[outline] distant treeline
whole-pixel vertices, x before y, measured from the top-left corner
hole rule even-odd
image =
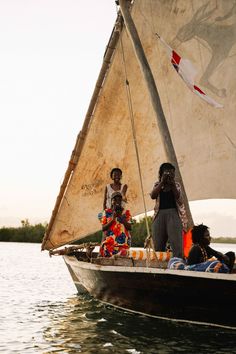
[[[0,228],[0,241],[9,242],[24,242],[37,243],[41,243],[47,226],[47,223],[43,224],[39,223],[40,224],[31,225],[27,219],[21,221],[21,227],[4,227]]]
[[[229,243],[236,244],[236,238],[232,237],[234,238],[230,237],[220,237],[216,238],[212,238],[211,241],[213,243]]]
[[[16,228],[12,227],[4,227],[0,228],[0,241],[9,242],[20,242],[41,243],[47,227],[47,223],[43,224],[39,223],[40,224],[31,225],[27,219],[21,221],[21,227]],[[147,236],[146,223],[145,219],[138,221],[138,222],[134,220],[131,233],[132,235],[132,247],[143,247],[145,240]],[[100,243],[102,239],[102,232],[101,230],[89,235],[81,240],[74,242],[74,244],[78,244],[90,242],[96,242]],[[216,238],[212,238],[212,243],[236,243],[236,238],[226,237],[220,237]],[[151,223],[152,219],[151,217],[147,217],[148,225],[151,234]]]
[[[6,227],[0,228],[0,241],[9,242],[22,242],[41,243],[46,230],[47,224],[39,224],[31,225],[27,219],[21,221],[21,227],[14,228],[12,227]],[[147,236],[146,225],[145,220],[141,220],[141,222],[134,221],[132,228],[132,245],[135,247],[143,247],[145,239]],[[88,242],[101,242],[102,238],[102,232],[101,230],[89,235],[81,240],[73,243],[78,244]],[[149,228],[151,228],[151,217],[148,217]]]

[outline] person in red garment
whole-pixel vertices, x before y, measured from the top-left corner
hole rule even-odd
[[[106,208],[103,212],[98,215],[98,217],[102,225],[102,230],[104,234],[104,237],[101,244],[99,254],[103,257],[110,257],[114,255],[126,256],[131,245],[131,237],[130,233],[131,227],[131,215],[129,210],[125,210],[122,206],[122,194],[119,192],[114,192],[111,197],[111,208]]]

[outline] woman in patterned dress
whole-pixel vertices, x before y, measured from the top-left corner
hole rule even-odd
[[[122,206],[122,194],[119,192],[113,192],[111,199],[111,208],[107,208],[98,216],[100,221],[102,225],[102,229],[104,233],[104,238],[101,244],[99,254],[103,257],[110,257],[114,255],[126,256],[128,255],[128,251],[131,245],[131,236],[129,231],[131,230],[131,216],[129,210],[125,210]]]

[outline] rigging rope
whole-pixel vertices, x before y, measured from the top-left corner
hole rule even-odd
[[[124,48],[122,39],[122,35],[120,35],[120,39],[122,58],[123,65],[124,69],[125,80],[126,86],[125,84],[129,111],[130,119],[131,123],[133,138],[135,150],[137,161],[139,176],[141,188],[143,203],[144,207],[145,223],[147,234],[147,236],[144,243],[144,248],[146,248],[147,252],[146,265],[148,266],[150,265],[151,257],[151,247],[153,250],[154,257],[157,261],[158,259],[155,250],[152,237],[151,236],[148,223],[147,214],[147,209],[144,194],[143,182],[141,168],[138,148],[137,144],[136,133],[135,129],[134,116],[132,102],[131,93],[129,84],[127,71],[125,57],[124,52]],[[118,11],[118,6],[117,8],[117,13]]]
[[[148,238],[151,238],[150,234],[147,217],[147,211],[145,199],[144,194],[143,182],[141,169],[139,153],[137,143],[135,127],[134,118],[133,108],[132,104],[131,93],[128,78],[125,59],[123,43],[122,38],[122,36],[120,36],[121,49],[123,65],[124,69],[125,80],[126,86],[125,84],[127,97],[130,119],[131,123],[133,139],[137,161],[139,176],[141,188],[143,203],[144,207],[145,221],[147,233]]]
[[[130,117],[134,142],[137,160],[138,165],[139,175],[141,186],[145,215],[145,221],[147,233],[147,237],[144,244],[144,248],[146,248],[147,252],[147,257],[146,261],[148,266],[150,265],[151,257],[151,248],[153,251],[154,257],[157,261],[158,259],[155,250],[153,240],[150,233],[148,224],[147,215],[146,203],[145,202],[143,185],[142,178],[140,162],[137,144],[136,136],[135,131],[134,118],[130,88],[128,78],[125,59],[124,50],[122,39],[122,36],[120,36],[121,49],[122,55],[122,59],[124,68],[126,87],[127,97],[129,108]],[[153,35],[155,35],[150,25],[146,19],[144,15],[143,15]],[[170,108],[170,104],[167,96],[168,107],[171,116]]]

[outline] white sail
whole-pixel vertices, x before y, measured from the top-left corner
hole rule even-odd
[[[132,14],[146,55],[154,76],[177,156],[187,194],[189,200],[195,200],[213,198],[236,198],[235,178],[236,166],[236,82],[235,78],[236,52],[236,7],[233,1],[217,1],[217,8],[214,1],[200,1],[192,3],[186,0],[173,1],[137,0],[133,3]],[[85,133],[85,141],[76,166],[71,176],[58,210],[52,221],[51,226],[43,244],[44,249],[54,248],[77,239],[80,239],[100,228],[97,215],[102,209],[105,184],[110,182],[110,170],[114,167],[120,167],[123,172],[123,182],[128,184],[128,206],[133,216],[144,212],[137,163],[133,141],[126,89],[124,65],[122,57],[121,41],[119,40],[110,66],[98,95],[93,113]],[[130,87],[135,124],[146,203],[149,211],[154,207],[149,194],[154,182],[158,179],[158,167],[166,158],[146,85],[126,31],[124,27],[121,33],[128,79]],[[206,92],[225,107],[217,111],[187,89],[170,64],[163,47],[154,37],[157,31],[170,45],[193,63],[199,74],[196,80]]]

